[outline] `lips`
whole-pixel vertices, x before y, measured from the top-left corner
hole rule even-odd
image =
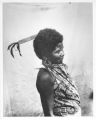
[[[58,60],[58,61],[62,61],[64,57],[60,57]]]
[[[59,58],[62,59],[65,57],[63,56],[61,57]]]

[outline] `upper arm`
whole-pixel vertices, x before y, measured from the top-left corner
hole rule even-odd
[[[53,84],[54,84],[51,77],[50,73],[45,69],[41,68],[38,74],[37,79],[36,85],[39,92],[41,94],[45,95],[47,97],[51,95],[53,91]]]
[[[53,92],[54,85],[53,87],[54,83],[51,76],[48,71],[44,70],[45,69],[40,69],[39,73],[38,73],[36,85],[38,90],[40,94],[42,104],[44,111],[45,115],[47,113],[48,116],[52,115],[51,116],[53,115],[53,103],[54,99]]]

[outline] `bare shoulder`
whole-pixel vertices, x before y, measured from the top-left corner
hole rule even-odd
[[[37,79],[40,79],[41,81],[45,80],[43,81],[48,81],[46,80],[51,79],[51,76],[48,70],[44,68],[40,68],[39,72],[38,73]]]
[[[44,90],[51,89],[53,85],[54,84],[51,76],[49,72],[49,71],[44,68],[40,68],[40,69],[37,76],[37,80],[36,84],[38,91]]]

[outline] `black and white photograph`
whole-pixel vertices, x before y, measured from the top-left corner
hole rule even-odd
[[[93,116],[93,93],[94,95],[93,86],[93,2],[74,2],[42,3],[38,2],[38,3],[32,2],[28,3],[18,2],[11,3],[3,2],[3,8],[2,12],[3,16],[3,116],[6,117],[53,117],[82,116]]]

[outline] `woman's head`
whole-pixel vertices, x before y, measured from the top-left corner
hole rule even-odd
[[[34,48],[34,50],[37,56],[41,59],[43,59],[43,57],[47,57],[51,54],[49,53],[52,53],[53,49],[54,51],[56,47],[59,43],[62,43],[63,39],[63,37],[60,33],[53,29],[42,29],[44,30],[40,30],[40,31],[37,35],[35,39],[33,44]]]

